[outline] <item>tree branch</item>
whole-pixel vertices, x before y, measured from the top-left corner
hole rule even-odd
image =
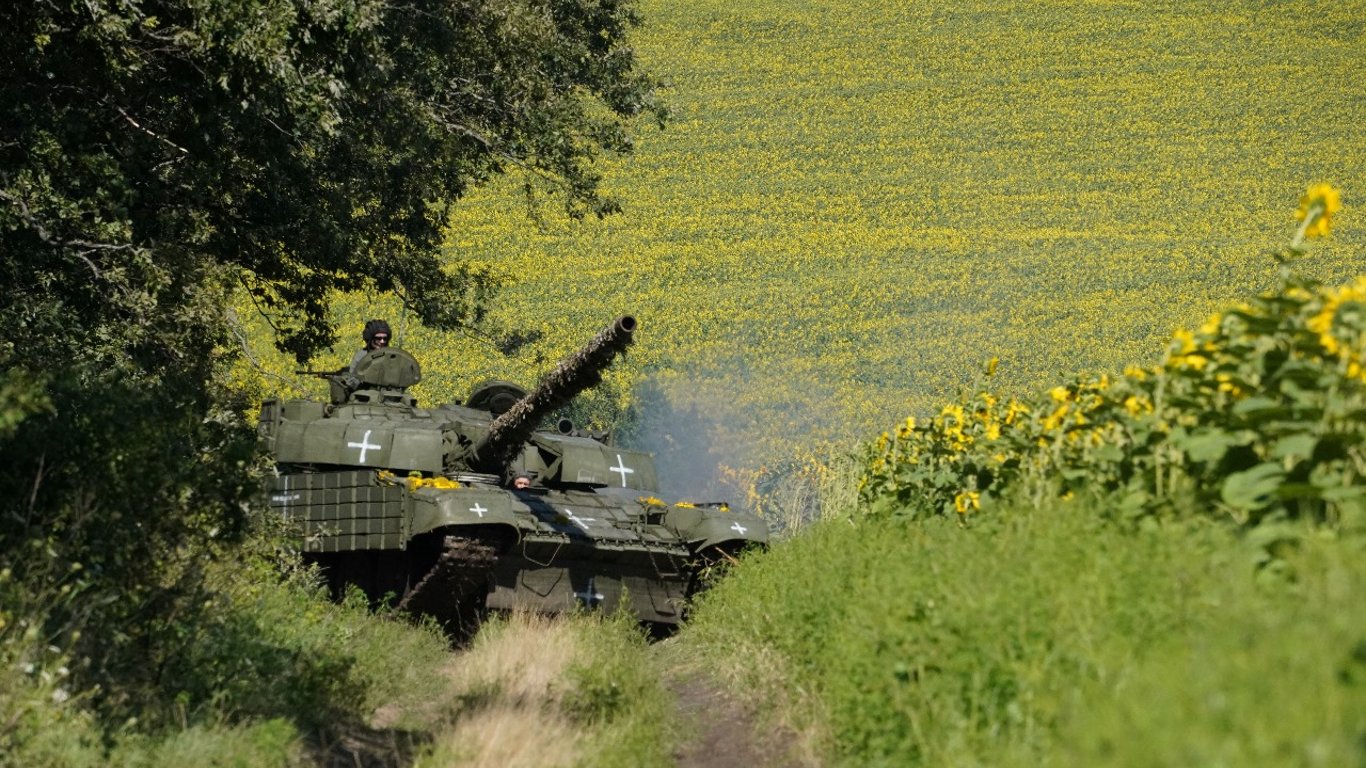
[[[55,237],[31,211],[22,199],[0,189],[0,198],[18,207],[20,219],[46,244],[60,249],[85,249],[80,251],[74,251],[73,255],[82,260],[89,268],[96,279],[102,278],[102,272],[85,254],[97,251],[105,251],[110,252],[136,249],[135,245],[131,243],[120,244],[100,243],[77,239],[68,240]],[[3,181],[8,182],[8,178],[3,176]]]
[[[146,128],[129,115],[121,106],[113,105],[116,110],[120,113],[129,124],[153,138],[179,151],[184,155],[190,155],[189,150],[176,144],[168,139]]]

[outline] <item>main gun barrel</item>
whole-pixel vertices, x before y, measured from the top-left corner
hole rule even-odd
[[[529,393],[493,422],[487,435],[474,449],[474,462],[481,471],[500,474],[522,449],[545,416],[568,403],[581,392],[601,382],[601,375],[617,355],[623,353],[632,342],[637,323],[633,316],[623,315],[572,356],[566,358]]]

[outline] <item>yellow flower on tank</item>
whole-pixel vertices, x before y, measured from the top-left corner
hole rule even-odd
[[[916,426],[916,421],[913,416],[907,418],[902,424],[898,426],[897,433],[898,439],[906,439],[912,434]]]
[[[1217,384],[1217,389],[1219,392],[1228,393],[1236,397],[1241,396],[1243,392],[1242,388],[1233,382],[1232,375],[1227,373],[1219,373],[1214,377]]]

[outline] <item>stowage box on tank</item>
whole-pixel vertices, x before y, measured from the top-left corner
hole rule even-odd
[[[408,610],[433,616],[453,628],[469,628],[485,608],[525,607],[549,613],[584,608],[631,611],[644,622],[677,624],[702,568],[751,544],[766,545],[769,530],[762,519],[717,504],[665,503],[659,499],[654,457],[579,434],[564,420],[553,430],[540,430],[541,421],[600,380],[601,372],[631,343],[637,323],[624,315],[554,370],[529,392],[509,382],[490,382],[475,389],[465,403],[421,409],[407,390],[422,378],[417,360],[399,348],[373,350],[350,371],[330,375],[332,402],[269,399],[262,404],[258,430],[279,468],[270,490],[270,505],[299,528],[304,553],[323,567],[335,591],[354,583],[376,601],[389,597]],[[531,488],[515,489],[510,481],[520,474],[532,478]]]

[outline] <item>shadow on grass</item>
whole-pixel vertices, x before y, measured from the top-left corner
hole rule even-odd
[[[348,723],[317,728],[304,739],[307,764],[328,768],[401,768],[411,765],[419,754],[432,740],[431,733],[372,728],[360,723]]]

